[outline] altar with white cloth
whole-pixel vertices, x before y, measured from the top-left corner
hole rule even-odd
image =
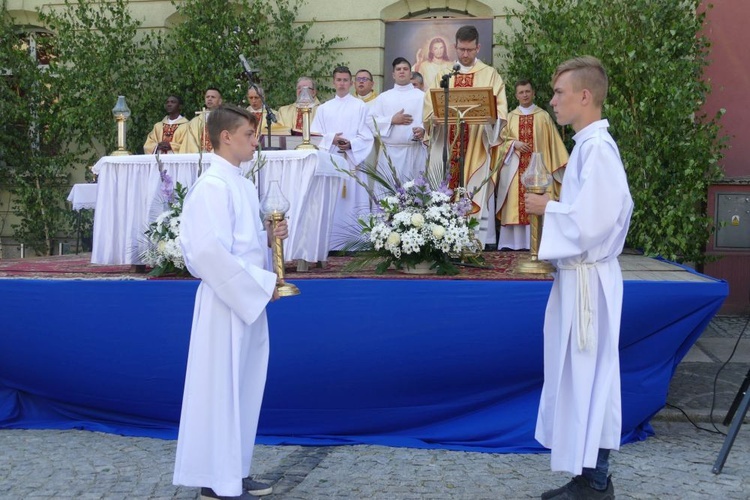
[[[146,250],[148,245],[144,232],[150,223],[165,209],[158,163],[155,155],[103,156],[92,169],[98,176],[98,190],[94,223],[91,262],[97,264],[141,264],[140,255]],[[271,181],[277,180],[290,203],[289,218],[290,235],[285,247],[285,259],[290,260],[325,261],[327,257],[333,209],[345,175],[335,169],[328,154],[313,150],[298,151],[265,151],[262,155],[258,184],[261,199]],[[194,183],[201,171],[209,168],[213,154],[160,155],[162,166],[175,183],[188,187]],[[241,165],[246,173],[253,167],[252,162]]]

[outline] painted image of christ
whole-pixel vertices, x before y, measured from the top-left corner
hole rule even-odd
[[[492,57],[492,48],[493,18],[430,18],[428,19],[400,19],[386,22],[385,29],[384,63],[383,72],[383,89],[392,88],[394,84],[391,63],[396,57],[405,57],[412,65],[412,71],[417,71],[422,75],[426,91],[431,87],[439,87],[440,77],[450,71],[457,60],[455,49],[455,33],[463,25],[472,24],[479,30],[481,47],[477,56],[484,62],[491,65]]]
[[[437,36],[430,39],[427,49],[427,57],[424,56],[425,51],[422,46],[417,50],[414,64],[412,70],[421,73],[426,86],[432,86],[436,78],[450,71],[452,67],[454,59],[449,56],[449,50],[450,46],[444,37]]]

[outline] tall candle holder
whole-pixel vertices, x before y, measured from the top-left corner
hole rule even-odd
[[[315,145],[310,142],[311,111],[315,101],[310,92],[308,87],[303,87],[295,104],[298,110],[300,110],[302,114],[302,126],[303,142],[296,146],[295,149],[319,149]]]
[[[129,155],[131,154],[126,148],[126,122],[131,115],[131,111],[127,105],[124,96],[118,96],[118,98],[115,106],[112,110],[112,112],[117,124],[117,149],[110,154],[113,156]]]
[[[521,261],[516,268],[516,271],[520,273],[539,274],[547,274],[553,272],[555,268],[549,262],[538,259],[538,254],[543,226],[543,215],[529,214],[530,224],[530,246],[529,259]],[[541,152],[533,152],[531,158],[529,165],[525,171],[521,176],[521,182],[524,186],[527,192],[535,194],[544,194],[551,183],[552,179],[544,164]]]
[[[268,191],[263,200],[261,208],[264,214],[270,219],[272,231],[275,230],[279,223],[284,220],[285,214],[290,209],[290,203],[284,196],[279,185],[278,181],[271,181]],[[283,242],[279,237],[274,236],[272,248],[274,270],[278,277],[276,288],[280,297],[294,296],[300,294],[299,289],[293,284],[284,282],[285,272],[284,265]]]

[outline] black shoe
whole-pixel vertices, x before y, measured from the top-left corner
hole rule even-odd
[[[243,489],[252,495],[258,497],[268,495],[273,492],[273,488],[271,485],[253,480],[250,476],[243,478]]]
[[[240,496],[221,496],[215,493],[211,488],[203,487],[200,492],[200,499],[203,500],[251,500],[257,498],[247,492],[243,492]]]
[[[602,491],[596,489],[592,487],[587,479],[580,475],[575,477],[563,487],[548,491],[541,495],[542,500],[615,500],[613,484],[609,476],[606,490]]]

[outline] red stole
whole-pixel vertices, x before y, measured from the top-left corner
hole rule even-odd
[[[262,110],[258,112],[252,111],[250,113],[254,114],[257,120],[256,131],[256,138],[260,137],[262,133],[263,123],[263,112]]]
[[[291,132],[291,135],[303,135],[301,131],[302,131],[303,125],[303,114],[300,108],[297,108],[296,116],[295,125]]]
[[[171,143],[173,139],[175,132],[179,126],[179,124],[164,124],[163,126],[162,141]]]
[[[456,189],[459,185],[459,175],[464,175],[459,168],[459,160],[461,144],[455,139],[458,134],[458,130],[456,125],[449,125],[448,140],[451,145],[450,164],[450,181],[449,188]],[[473,87],[474,74],[460,74],[454,75],[454,88],[462,88]],[[464,152],[468,150],[469,136],[469,127],[467,123],[462,123],[463,133],[463,144]],[[465,186],[468,179],[463,176],[463,185]]]
[[[525,209],[525,199],[524,201],[525,188],[521,181],[521,177],[526,170],[530,162],[532,151],[520,153],[519,165],[517,177],[518,181],[519,203],[519,225],[527,225],[530,223],[528,215]],[[534,118],[533,114],[519,116],[519,130],[518,137],[519,141],[523,142],[532,146],[532,150],[534,145]]]

